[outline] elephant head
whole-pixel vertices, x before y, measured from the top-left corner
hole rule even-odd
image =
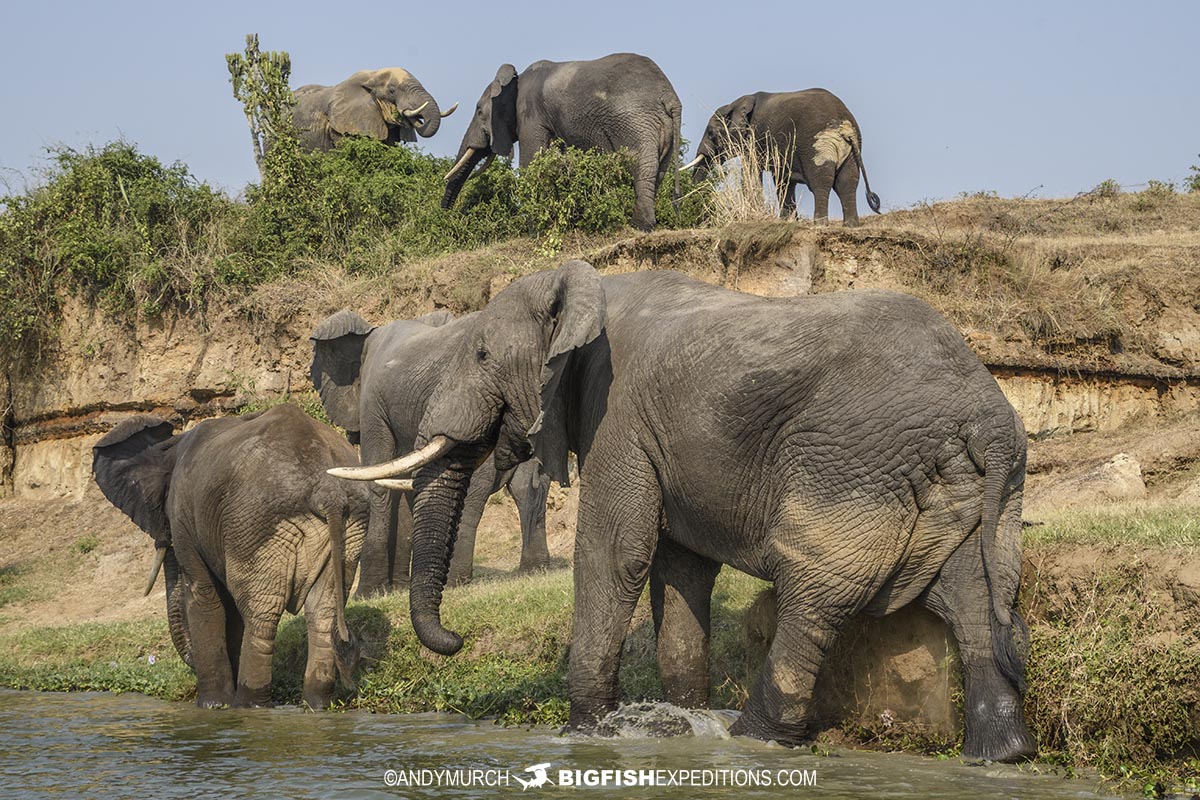
[[[414,530],[410,609],[413,625],[422,643],[437,652],[450,655],[462,647],[461,637],[440,625],[440,604],[462,504],[473,469],[494,450],[497,469],[506,470],[536,454],[550,478],[567,483],[567,375],[574,353],[602,334],[605,321],[605,301],[598,274],[587,262],[567,261],[557,270],[538,273],[513,282],[469,321],[457,352],[447,361],[444,376],[430,397],[419,431],[420,450],[379,466],[333,471],[337,475],[365,480],[390,477],[415,470]]]
[[[154,540],[156,558],[143,594],[150,594],[160,569],[165,567],[167,590],[168,619],[172,639],[184,663],[191,665],[191,649],[184,618],[179,567],[171,547],[171,529],[166,507],[172,472],[174,471],[177,439],[169,422],[153,415],[136,415],[120,423],[93,447],[93,472],[95,481],[105,496]]]
[[[693,169],[693,178],[698,181],[703,180],[714,163],[719,164],[730,158],[729,154],[734,144],[741,141],[751,131],[751,121],[755,106],[756,95],[751,94],[742,97],[717,109],[709,120],[704,133],[697,148],[697,157],[682,169]]]
[[[384,141],[417,141],[414,132],[423,137],[432,137],[439,129],[442,117],[449,116],[457,107],[457,103],[445,112],[441,111],[436,101],[415,77],[405,70],[398,68],[359,71],[333,88],[327,112],[330,127],[339,134],[368,136]]]
[[[518,74],[512,64],[504,64],[499,68],[495,77],[483,93],[476,106],[475,113],[460,145],[456,162],[445,177],[446,187],[442,202],[442,208],[451,208],[476,165],[486,157],[485,170],[496,155],[511,157],[514,143],[518,140],[517,107]]]

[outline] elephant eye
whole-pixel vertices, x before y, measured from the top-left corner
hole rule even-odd
[[[477,349],[476,354],[477,359],[479,363],[486,363],[489,357],[487,350],[482,346]]]

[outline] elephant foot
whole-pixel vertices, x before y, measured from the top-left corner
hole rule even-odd
[[[770,720],[746,709],[730,728],[730,734],[736,736],[746,736],[766,741],[773,741],[788,747],[797,747],[811,740],[807,723],[787,723],[777,720]]]
[[[1037,743],[1029,731],[1019,711],[1016,715],[991,715],[984,713],[969,713],[966,720],[962,758],[998,762],[1017,762],[1033,759],[1037,754]]]
[[[244,686],[239,689],[232,705],[233,707],[242,708],[273,707],[270,696],[270,687],[255,689],[250,689]]]
[[[843,226],[849,228],[857,227],[861,224],[859,220],[856,216],[855,218],[847,218],[843,220]]]
[[[572,732],[604,734],[601,723],[610,713],[616,710],[617,704],[615,700],[598,700],[589,698],[585,700],[571,700],[569,719],[565,730]]]
[[[552,561],[548,555],[544,557],[539,557],[528,559],[522,559],[517,571],[522,574],[545,572],[552,568]]]
[[[312,693],[308,692],[304,692],[304,702],[309,709],[316,711],[321,711],[326,710],[330,707],[333,697],[333,691],[326,692],[316,692]]]
[[[222,709],[234,706],[234,699],[232,696],[223,694],[198,694],[196,702],[197,707],[207,709]]]
[[[450,575],[447,580],[447,586],[452,588],[467,585],[472,581],[472,575],[469,573],[466,574]]]

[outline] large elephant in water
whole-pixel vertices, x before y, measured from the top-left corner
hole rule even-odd
[[[107,498],[153,538],[158,555],[145,593],[150,593],[160,568],[165,565],[169,630],[180,657],[196,671],[198,706],[263,705],[270,700],[274,638],[283,611],[306,614],[308,650],[303,692],[305,701],[315,709],[329,706],[337,671],[350,683],[358,650],[345,624],[344,603],[366,530],[367,489],[329,478],[325,468],[358,464],[354,448],[334,430],[315,421],[291,404],[252,414],[205,421],[186,433],[173,435],[171,423],[152,415],[138,415],[122,422],[94,445],[94,479]]]
[[[614,152],[625,148],[633,159],[635,206],[632,224],[647,231],[655,226],[654,201],[661,179],[676,158],[680,140],[681,104],[669,80],[650,58],[624,52],[589,61],[535,62],[518,75],[513,65],[503,64],[481,97],[459,149],[457,162],[447,175],[442,207],[451,207],[476,165],[486,157],[511,156],[514,143],[520,143],[520,167],[527,167],[538,152],[558,139],[570,146]]]
[[[568,450],[578,453],[581,489],[574,571],[575,603],[569,673],[570,725],[588,729],[616,706],[622,642],[648,576],[659,635],[659,663],[672,665],[663,678],[669,696],[680,696],[707,678],[709,595],[722,563],[775,583],[779,603],[777,635],[734,732],[793,744],[806,739],[817,670],[839,630],[860,610],[882,615],[917,600],[945,619],[957,642],[964,667],[965,756],[1016,760],[1036,750],[1021,710],[1028,630],[1013,607],[1020,577],[1025,438],[1020,421],[989,373],[949,323],[921,300],[888,291],[853,291],[774,300],[734,292],[666,271],[607,276],[603,280],[583,261],[512,282],[471,320],[425,408],[415,452],[374,470],[333,470],[339,476],[363,478],[415,469],[414,554],[409,607],[420,641],[440,653],[455,653],[463,640],[440,624],[440,601],[453,525],[474,468],[492,450],[501,469],[535,453],[553,479],[563,480]]]
[[[879,197],[870,190],[862,155],[862,139],[858,123],[842,101],[827,90],[815,88],[803,91],[780,93],[761,92],[745,95],[717,109],[710,119],[697,149],[697,157],[684,168],[694,168],[693,177],[702,181],[712,164],[718,165],[747,151],[750,146],[757,149],[756,163],[766,171],[771,171],[776,184],[785,185],[781,215],[787,217],[796,214],[795,192],[799,184],[806,184],[814,195],[814,218],[818,223],[827,221],[830,190],[835,190],[841,203],[844,222],[848,227],[858,225],[857,192],[860,171],[866,184],[868,205],[877,213],[881,210]],[[762,171],[758,175],[758,185],[762,183]]]
[[[443,112],[432,96],[412,74],[400,68],[359,71],[335,86],[311,84],[300,87],[294,93],[296,103],[292,111],[292,120],[299,133],[301,145],[310,150],[330,150],[344,136],[353,135],[370,137],[390,144],[416,141],[416,136],[431,137],[438,131],[442,119],[453,113],[458,104]]]
[[[458,333],[465,329],[446,311],[437,311],[419,318],[374,326],[347,308],[319,322],[312,335],[314,351],[310,377],[332,422],[345,430],[352,441],[359,444],[363,465],[383,463],[411,449],[429,396],[440,374],[439,368],[458,345]],[[522,530],[521,572],[545,569],[550,563],[545,530],[545,512],[549,481],[534,458],[514,468],[498,469],[490,458],[475,471],[460,518],[449,576],[451,586],[471,580],[476,531],[489,496],[506,486],[517,504]],[[357,596],[364,597],[408,585],[412,533],[411,493],[372,487],[370,521],[361,559]]]

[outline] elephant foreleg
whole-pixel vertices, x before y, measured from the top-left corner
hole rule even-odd
[[[705,558],[661,536],[650,569],[650,596],[657,641],[658,665],[666,699],[676,705],[688,708],[707,707],[709,698],[709,650],[712,590],[721,564]]]
[[[542,472],[539,462],[535,459],[530,459],[516,468],[508,483],[508,489],[516,504],[521,522],[522,546],[519,571],[527,572],[547,569],[550,564],[545,525],[547,496],[551,479]]]
[[[659,180],[659,161],[657,153],[649,153],[640,157],[633,168],[635,200],[632,225],[641,231],[652,231],[656,223],[655,201]]]
[[[355,596],[363,599],[406,584],[409,567],[409,553],[404,551],[403,533],[398,530],[399,522],[398,497],[396,493],[373,484],[370,488],[370,512],[367,531],[360,556],[359,580]],[[382,422],[373,421],[368,424],[362,434],[362,463],[366,465],[382,463],[398,455],[392,431]]]
[[[787,183],[784,191],[780,214],[782,219],[793,219],[797,217],[797,207],[796,196],[797,188],[800,182],[790,178]]]
[[[473,561],[477,530],[487,502],[493,491],[497,481],[494,459],[489,458],[477,468],[472,476],[463,505],[447,581],[448,586],[463,585],[471,581],[473,574]]]

